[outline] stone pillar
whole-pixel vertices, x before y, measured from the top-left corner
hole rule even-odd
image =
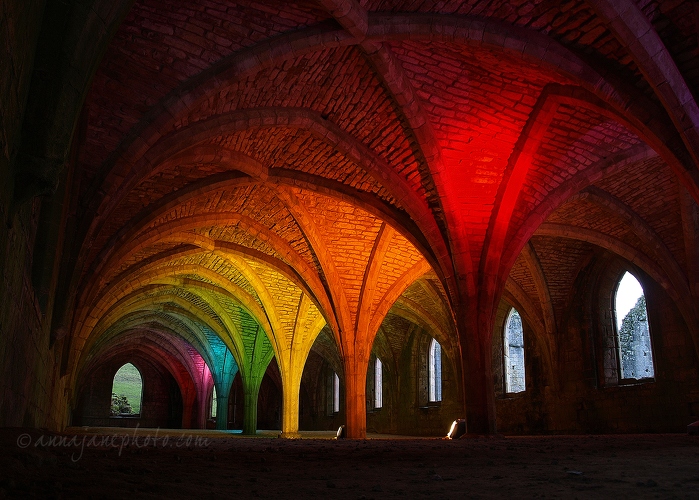
[[[182,424],[181,422],[182,429],[191,429],[193,424],[192,425],[193,419],[194,401],[183,402]]]
[[[352,439],[366,439],[366,381],[367,363],[351,355],[345,362],[345,403],[346,427],[346,437]]]
[[[183,406],[182,420],[181,425],[182,429],[191,429],[194,424],[194,414],[196,398],[196,390],[193,383],[189,383],[182,392]]]
[[[484,315],[472,312],[470,318],[463,318],[459,325],[459,332],[463,373],[464,401],[468,434],[479,435],[495,434],[496,430],[495,413],[495,402],[492,369],[492,359],[490,350],[493,325],[492,321]],[[474,325],[471,329],[467,329],[466,324]],[[480,321],[477,321],[476,315],[480,316]]]
[[[216,429],[219,430],[227,430],[228,424],[228,407],[229,395],[227,390],[226,395],[220,395],[217,391],[217,406]]]
[[[224,358],[222,369],[218,376],[220,383],[216,385],[217,405],[216,430],[227,430],[228,426],[229,401],[232,384],[238,369],[237,365],[229,351],[226,351],[227,355]],[[217,380],[216,375],[213,380]]]
[[[206,429],[206,424],[208,417],[207,409],[208,403],[207,391],[203,388],[201,391],[201,397],[196,399],[197,405],[197,418],[196,420],[197,428],[202,429]]]
[[[253,387],[245,388],[244,401],[243,433],[249,435],[255,435],[257,430],[257,415],[259,391],[261,381],[253,384]]]
[[[299,438],[299,400],[302,369],[300,373],[282,373],[283,390],[282,415],[282,432],[281,437],[290,438]]]

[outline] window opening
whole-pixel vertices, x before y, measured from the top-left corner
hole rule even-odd
[[[505,377],[506,393],[517,393],[525,391],[526,387],[525,376],[525,366],[523,332],[522,320],[520,315],[517,310],[513,308],[508,316],[505,328],[504,337],[504,355]]]
[[[442,399],[442,375],[441,352],[441,345],[434,339],[432,339],[429,350],[429,402],[440,402]]]
[[[213,388],[211,406],[211,418],[216,418],[217,414],[217,393],[215,385]]]
[[[375,395],[374,408],[382,408],[383,399],[382,390],[383,386],[382,377],[382,363],[378,356],[375,360],[375,372],[374,377],[375,391]]]
[[[620,362],[621,379],[639,379],[654,378],[653,358],[645,297],[641,286],[637,279],[627,271],[619,282],[615,297],[615,313],[618,351]]]
[[[134,416],[140,415],[142,402],[143,383],[141,375],[138,369],[132,363],[125,363],[116,373],[113,380],[112,392],[111,415]]]
[[[338,374],[334,372],[333,377],[333,393],[332,391],[333,399],[333,412],[335,413],[339,412],[340,408],[340,382]]]

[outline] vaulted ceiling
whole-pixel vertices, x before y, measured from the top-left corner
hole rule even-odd
[[[696,280],[694,200],[699,199],[698,12],[691,2],[521,1],[313,1],[139,0],[94,14],[116,28],[86,93],[76,136],[71,209],[76,222],[71,273],[64,290],[75,292],[76,300],[66,306],[72,339],[71,370],[81,367],[104,336],[148,325],[176,332],[193,345],[207,345],[206,336],[219,338],[244,369],[276,354],[281,373],[300,379],[305,358],[319,331],[328,324],[342,355],[367,361],[374,337],[388,313],[440,330],[457,345],[482,336],[506,288],[506,299],[529,308],[545,330],[554,329],[556,309],[584,255],[602,247],[638,265],[680,301],[687,317],[697,314],[692,301]],[[269,339],[269,347],[254,355],[258,333]]]

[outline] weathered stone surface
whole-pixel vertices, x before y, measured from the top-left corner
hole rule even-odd
[[[331,428],[345,422],[349,438],[362,438],[368,430],[441,435],[455,417],[466,417],[470,433],[623,432],[682,430],[699,409],[699,244],[698,8],[691,2],[526,1],[226,1],[68,2],[60,17],[41,3],[10,1],[0,6],[0,63],[5,75],[0,91],[0,280],[0,424],[63,428],[73,418],[97,418],[113,372],[134,353],[155,385],[148,425],[240,427],[250,434],[258,424],[278,426],[285,436],[296,436],[300,426]],[[637,273],[646,294],[655,377],[633,385],[621,378],[610,299],[624,270]],[[524,332],[526,392],[505,394],[502,328],[511,306],[520,311]],[[434,337],[442,346],[443,402],[427,402],[427,347]],[[383,361],[385,407],[373,408],[375,358]],[[341,411],[328,411],[333,373],[341,379]],[[222,409],[218,421],[208,420],[214,386]]]

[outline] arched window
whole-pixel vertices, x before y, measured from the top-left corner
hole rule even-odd
[[[516,309],[512,308],[507,319],[504,332],[504,343],[505,389],[507,393],[517,393],[525,391],[526,386],[525,379],[524,346],[522,320],[520,315]]]
[[[374,366],[375,370],[374,375],[374,408],[378,409],[382,407],[383,398],[382,395],[383,384],[382,369],[382,363],[380,359],[376,357]]]
[[[340,382],[338,374],[334,372],[333,377],[333,389],[332,393],[333,399],[333,405],[332,403],[333,412],[336,413],[340,411]]]
[[[141,409],[143,386],[142,378],[138,369],[132,363],[125,363],[116,373],[113,380],[111,414],[116,415],[136,416],[140,414]]]
[[[211,410],[211,418],[216,418],[217,414],[217,393],[216,388],[214,385],[212,393]]]
[[[429,370],[429,402],[440,402],[442,399],[442,375],[441,352],[441,345],[433,338],[430,344],[429,351],[428,372]]]
[[[653,359],[645,296],[638,280],[631,273],[626,272],[618,284],[615,296],[615,313],[618,353],[620,364],[620,379],[646,379],[654,377]]]

